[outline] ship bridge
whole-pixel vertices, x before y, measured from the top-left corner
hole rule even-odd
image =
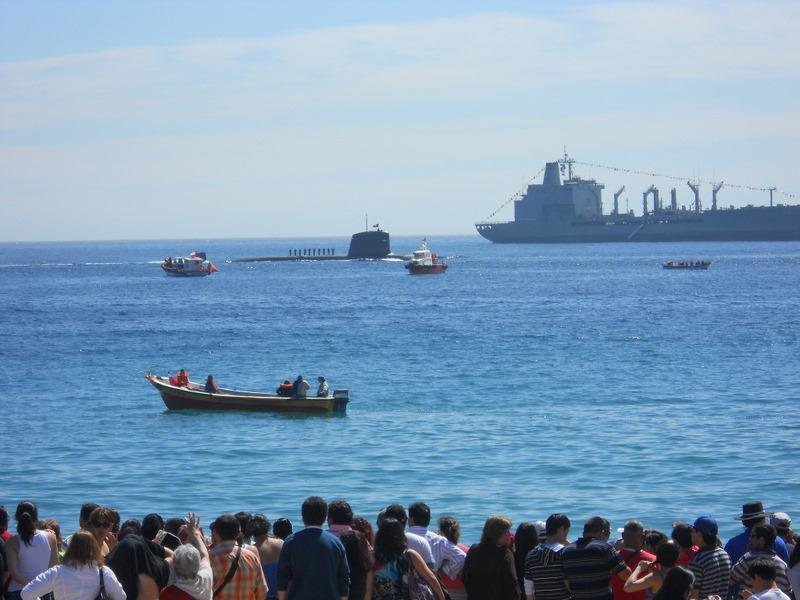
[[[552,221],[594,220],[602,218],[602,190],[605,186],[592,180],[573,177],[570,167],[568,180],[561,182],[560,161],[547,163],[542,184],[529,184],[526,193],[514,203],[515,221],[525,220]]]

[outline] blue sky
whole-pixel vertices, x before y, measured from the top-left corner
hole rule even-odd
[[[364,212],[393,234],[466,234],[566,148],[577,160],[759,187],[773,184],[785,193],[800,194],[796,163],[800,150],[800,38],[796,35],[800,6],[795,2],[492,2],[1,2],[0,9],[0,241],[214,237],[346,236],[362,226]],[[630,207],[640,211],[641,192],[654,182],[666,197],[675,182],[579,166],[578,174],[606,183],[605,206],[611,205],[611,192],[625,183]],[[723,205],[764,204],[768,194],[727,186],[719,195]],[[677,181],[679,203],[690,203],[690,189]],[[782,195],[777,201],[800,203],[800,198]],[[706,184],[702,197],[710,205],[710,189]],[[510,205],[496,217],[510,219]]]

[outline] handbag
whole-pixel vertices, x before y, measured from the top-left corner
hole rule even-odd
[[[421,577],[417,572],[410,558],[409,559],[408,581],[409,597],[410,600],[436,600],[437,597],[426,580]]]
[[[97,595],[94,600],[109,600],[109,597],[106,591],[104,583],[104,579],[103,566],[99,566],[99,578],[100,586],[99,591]]]

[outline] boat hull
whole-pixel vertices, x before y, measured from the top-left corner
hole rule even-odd
[[[159,392],[166,407],[170,410],[250,411],[257,412],[311,413],[315,414],[344,413],[349,401],[349,393],[345,390],[337,390],[332,397],[321,398],[311,397],[300,399],[223,389],[216,393],[206,392],[200,385],[191,383],[189,388],[170,385],[166,379],[149,373],[146,378]]]
[[[168,276],[177,277],[202,277],[207,276],[211,274],[211,270],[194,271],[196,270],[181,270],[164,266],[162,264],[162,268]]]
[[[425,274],[436,274],[443,273],[447,270],[447,265],[445,264],[421,265],[407,264],[406,267],[409,271],[410,274],[420,275]]]

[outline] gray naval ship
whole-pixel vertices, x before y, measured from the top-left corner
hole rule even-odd
[[[615,195],[611,214],[603,214],[602,193],[604,185],[592,179],[583,179],[572,174],[574,161],[565,154],[563,159],[545,164],[543,183],[528,185],[525,193],[514,201],[514,220],[509,222],[476,222],[476,229],[481,236],[495,243],[562,243],[696,241],[775,241],[800,240],[800,205],[773,205],[770,192],[770,206],[756,206],[721,208],[717,206],[717,194],[722,184],[714,185],[711,209],[702,210],[698,183],[687,181],[694,194],[694,204],[689,207],[678,207],[676,190],[672,187],[670,203],[663,202],[656,187],[652,186],[643,193],[643,216],[634,216],[633,211],[619,213],[619,197],[624,190],[624,185]],[[567,170],[567,178],[562,182],[561,173]]]

